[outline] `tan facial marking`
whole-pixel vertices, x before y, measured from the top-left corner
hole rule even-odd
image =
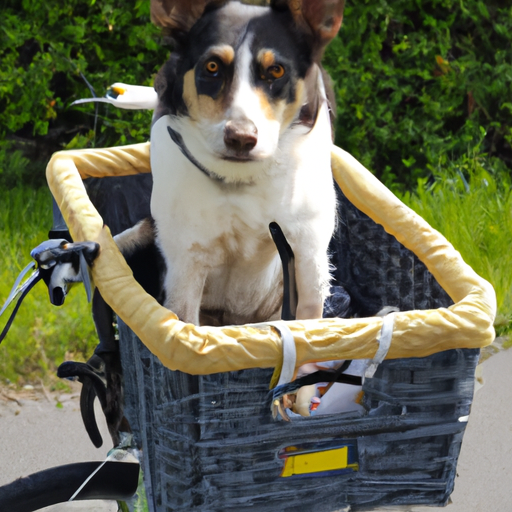
[[[267,119],[279,122],[281,126],[280,131],[287,129],[298,115],[305,100],[305,89],[303,80],[298,80],[296,86],[296,94],[295,99],[292,103],[288,103],[283,99],[271,101],[262,89],[256,89],[256,93],[259,99],[261,109]]]
[[[219,121],[223,117],[224,111],[222,107],[222,103],[220,98],[216,100],[209,96],[205,95],[198,95],[195,83],[195,68],[190,70],[184,75],[183,96],[184,101],[188,109],[189,115],[192,120],[197,122],[201,119],[206,118]]]
[[[255,91],[259,99],[261,109],[267,119],[272,120],[279,120],[279,109],[278,107],[280,102],[270,102],[268,97],[265,93],[261,88],[257,88]]]
[[[261,63],[262,69],[266,70],[267,69],[271,66],[275,64],[276,58],[274,52],[270,50],[263,49],[259,51],[257,58],[260,63]]]
[[[219,46],[214,46],[210,48],[209,53],[211,57],[218,57],[226,66],[231,64],[234,60],[235,52],[232,46],[228,45],[217,45]]]

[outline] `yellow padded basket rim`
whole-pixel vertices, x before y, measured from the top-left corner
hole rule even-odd
[[[92,268],[93,279],[104,299],[166,367],[192,374],[207,374],[253,368],[279,367],[282,362],[281,339],[276,329],[266,325],[211,327],[186,324],[178,320],[175,314],[157,303],[136,281],[101,217],[88,198],[82,180],[91,177],[120,176],[150,172],[149,154],[150,143],[106,149],[65,151],[54,154],[47,167],[48,183],[75,241],[91,240],[99,243],[102,249]],[[473,271],[448,241],[397,198],[351,155],[333,145],[332,168],[334,177],[349,200],[415,254],[427,267],[456,304],[446,308],[400,312],[396,314],[392,342],[386,358],[422,357],[453,348],[478,348],[491,344],[495,336],[493,325],[496,312],[496,298],[492,286]],[[373,358],[378,348],[377,337],[382,326],[382,318],[360,318],[356,319],[326,319],[286,322],[295,339],[298,366],[314,361]]]

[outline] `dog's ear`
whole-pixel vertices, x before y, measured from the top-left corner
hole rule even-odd
[[[312,33],[319,52],[321,53],[325,47],[337,34],[341,26],[343,15],[345,0],[272,0],[271,7],[277,10],[283,10],[288,9],[291,13],[296,23],[299,27]]]
[[[225,4],[229,0],[151,0],[150,9],[151,7],[151,21],[156,25],[163,28],[172,36],[187,33],[204,12],[206,8],[210,6],[215,7]]]

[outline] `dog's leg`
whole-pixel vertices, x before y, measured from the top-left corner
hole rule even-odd
[[[176,314],[184,322],[199,325],[199,315],[203,291],[207,275],[207,270],[204,265],[195,264],[191,262],[189,254],[187,259],[183,258],[181,262],[174,259],[172,263],[168,262],[168,268],[165,280],[166,299],[165,306]]]
[[[327,255],[332,223],[325,220],[315,225],[310,229],[302,231],[289,238],[289,242],[295,254],[295,268],[298,299],[296,317],[298,319],[322,318],[324,301],[329,293],[330,277],[330,265]]]
[[[204,265],[199,262],[194,263],[190,255],[182,250],[183,258],[166,259],[167,269],[165,280],[165,287],[166,295],[165,306],[176,314],[182,321],[199,325],[199,313],[207,271]],[[118,247],[125,257],[129,257],[155,242],[155,227],[153,218],[146,218],[130,228],[115,236],[114,239]],[[160,239],[160,244],[164,243]]]
[[[149,217],[142,220],[132,227],[125,230],[114,237],[116,244],[125,257],[130,256],[138,250],[146,247],[155,242],[155,229],[154,220]]]
[[[328,294],[329,286],[329,267],[328,262],[325,257],[321,258],[317,258],[301,255],[296,255],[296,260],[295,264],[298,296],[298,301],[296,317],[298,320],[305,319],[322,318],[324,300]]]

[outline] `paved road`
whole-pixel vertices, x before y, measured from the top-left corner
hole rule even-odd
[[[24,392],[15,396],[17,402],[6,397],[14,397],[10,391],[4,389],[0,393],[0,485],[8,483],[19,477],[54,466],[76,462],[103,460],[112,445],[104,421],[100,426],[104,443],[102,448],[96,449],[89,440],[81,420],[79,409],[79,384],[71,394],[60,395]],[[117,512],[117,505],[113,502],[97,501],[60,504],[42,509],[46,512]],[[99,420],[103,420],[103,413],[98,409],[95,414]],[[61,408],[56,406],[62,404]]]
[[[512,512],[512,496],[510,481],[512,474],[512,350],[500,352],[482,364],[483,375],[485,384],[476,394],[458,465],[458,476],[452,496],[453,503],[446,508],[414,507],[409,512],[508,512]],[[102,460],[110,446],[108,435],[103,425],[105,448],[95,449],[89,441],[81,422],[77,393],[58,397],[63,406],[57,409],[54,395],[48,398],[40,395],[18,399],[20,403],[7,399],[0,392],[0,485],[32,472],[56,465],[88,460]],[[46,512],[113,512],[118,509],[113,502],[96,502],[65,504],[42,509]]]

